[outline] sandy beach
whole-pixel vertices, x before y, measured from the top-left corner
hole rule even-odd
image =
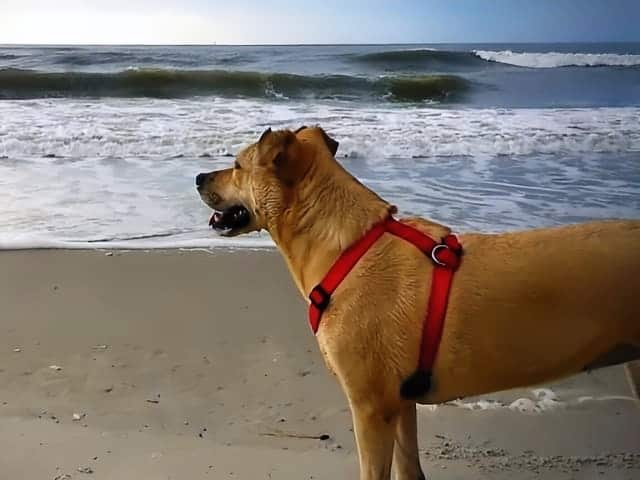
[[[279,255],[273,251],[112,251],[25,250],[0,252],[0,337],[0,479],[245,479],[320,480],[357,478],[358,467],[347,404],[336,382],[325,368],[307,324],[305,303],[298,295]],[[419,425],[423,467],[432,479],[640,479],[640,407],[632,399],[621,368],[617,367],[567,379],[553,385],[500,393],[433,408],[419,407]]]

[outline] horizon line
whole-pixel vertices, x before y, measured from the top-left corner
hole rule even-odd
[[[479,41],[451,42],[447,41],[435,42],[398,42],[376,43],[248,43],[244,44],[238,43],[176,43],[0,43],[0,47],[20,47],[24,46],[31,47],[37,46],[50,47],[66,47],[70,46],[87,47],[114,46],[112,47],[147,47],[302,47],[325,46],[377,46],[412,45],[475,45],[479,44],[490,45],[528,45],[537,44],[541,45],[550,44],[617,44],[640,43],[640,40],[629,40],[593,41],[589,40],[577,41],[492,41],[488,42]]]

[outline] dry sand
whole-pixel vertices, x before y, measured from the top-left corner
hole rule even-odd
[[[357,461],[346,402],[334,379],[326,371],[306,322],[304,307],[277,253],[244,251],[221,253],[166,251],[143,252],[59,251],[1,252],[0,261],[0,480],[27,479],[284,479],[357,479]],[[561,405],[540,413],[521,413],[508,408],[469,410],[478,399],[465,400],[464,405],[419,409],[422,464],[432,479],[635,479],[640,478],[640,408],[631,400],[622,370],[618,367],[576,377],[551,386]],[[531,399],[529,406],[555,406],[548,393],[525,389],[486,397],[507,406],[517,398]]]

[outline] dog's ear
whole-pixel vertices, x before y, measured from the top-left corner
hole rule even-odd
[[[294,132],[287,130],[277,131],[273,132],[269,129],[263,133],[258,142],[258,146],[259,163],[264,166],[273,168],[276,174],[286,185],[291,186],[300,178],[304,175],[308,163],[306,157],[300,153],[300,144],[297,139]]]
[[[320,127],[318,127],[319,130],[327,147],[333,156],[335,157],[339,144],[339,142],[338,142],[332,138]]]
[[[324,130],[324,129],[318,126],[315,126],[310,129],[319,133],[323,140],[325,145],[334,158],[338,148],[339,143],[328,135]],[[308,128],[306,125],[304,125],[296,129],[294,133],[296,134]]]
[[[269,127],[262,133],[258,141],[258,144],[261,144],[272,132],[271,128]]]

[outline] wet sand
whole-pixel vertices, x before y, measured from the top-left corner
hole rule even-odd
[[[196,251],[128,252],[37,250],[0,253],[0,479],[92,478],[97,479],[326,479],[357,478],[357,461],[347,404],[335,380],[326,370],[306,321],[306,309],[277,253],[244,251],[211,253]],[[640,407],[632,400],[622,369],[617,367],[571,378],[547,387],[506,392],[435,408],[419,407],[419,424],[423,467],[432,479],[640,479]]]

